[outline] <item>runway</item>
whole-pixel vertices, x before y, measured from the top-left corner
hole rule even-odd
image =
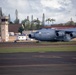
[[[9,54],[4,53],[2,54],[1,52],[0,57],[0,75],[18,75],[16,74],[21,75],[76,75],[76,52],[49,52],[41,53],[37,53],[33,52],[35,53],[7,53]]]
[[[46,42],[42,43],[30,42],[15,42],[17,43],[13,42],[0,42],[0,46],[1,48],[4,47],[2,48],[7,47],[43,47],[48,46],[46,47],[59,46],[76,46],[76,42],[64,43],[66,42],[62,43],[55,42],[53,43],[54,42],[48,43],[44,43]]]

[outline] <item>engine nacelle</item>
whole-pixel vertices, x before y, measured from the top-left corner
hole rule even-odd
[[[58,36],[64,36],[65,34],[65,32],[61,31],[60,31],[55,34]]]
[[[27,36],[29,36],[29,38],[34,38],[35,37],[33,32]]]
[[[72,32],[71,35],[71,37],[75,38],[76,37],[76,33],[74,32]]]

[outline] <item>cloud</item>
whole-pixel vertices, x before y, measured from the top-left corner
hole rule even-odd
[[[7,5],[8,3],[10,7],[13,8],[24,8],[24,6],[27,6],[27,1],[25,0],[7,0]]]
[[[57,0],[41,0],[41,4],[45,7],[56,8],[60,9],[59,8],[61,7],[61,3],[60,5]]]
[[[45,7],[48,7],[52,9],[57,9],[66,8],[64,9],[69,8],[73,5],[71,5],[71,0],[41,0],[41,4]]]
[[[74,16],[76,9],[72,7],[74,6],[75,5],[76,6],[75,4],[76,4],[76,3],[73,5],[73,4],[72,0],[41,0],[41,4],[42,4],[45,10],[46,16],[49,17],[50,15],[50,18],[55,18],[58,23],[60,22],[64,23],[62,22],[66,22],[69,21],[71,17],[72,17],[75,22],[75,16]],[[47,13],[48,13],[48,14],[47,15]]]
[[[45,13],[45,17],[48,18],[55,18],[56,19],[56,23],[67,22],[69,19],[70,21],[71,16],[74,20],[75,21],[76,20],[75,17],[76,13],[75,15],[76,11],[76,8],[75,10],[76,5],[76,1],[74,0],[0,0],[0,8],[1,6],[5,15],[6,15],[10,14],[11,16],[11,20],[15,20],[15,12],[16,8],[18,11],[18,15],[20,20],[22,20],[26,18],[28,16],[29,16],[31,20],[31,15],[35,16],[33,17],[36,18],[40,18],[38,19],[42,20],[42,14]]]

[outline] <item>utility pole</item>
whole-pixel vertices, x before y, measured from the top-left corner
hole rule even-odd
[[[42,21],[42,27],[44,27],[45,23],[45,14],[43,12]]]
[[[16,18],[14,22],[15,24],[19,24],[18,13],[17,8],[15,12]]]
[[[10,14],[7,16],[9,17],[8,21],[10,24]]]
[[[33,14],[31,17],[31,21],[33,21]]]
[[[2,12],[2,8],[0,6],[0,17],[4,16],[3,15]]]
[[[27,20],[29,21],[29,16],[27,16]]]
[[[18,20],[18,13],[17,8],[15,12],[16,16],[16,20]]]
[[[0,25],[1,23],[1,17],[3,16],[2,12],[2,8],[0,6]]]
[[[33,14],[31,17],[31,28],[29,29],[33,30]]]

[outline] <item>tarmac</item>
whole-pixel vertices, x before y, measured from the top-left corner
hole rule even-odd
[[[41,53],[31,52],[33,53],[29,52],[31,53],[1,53],[0,56],[0,75],[76,75],[76,52],[45,52]]]

